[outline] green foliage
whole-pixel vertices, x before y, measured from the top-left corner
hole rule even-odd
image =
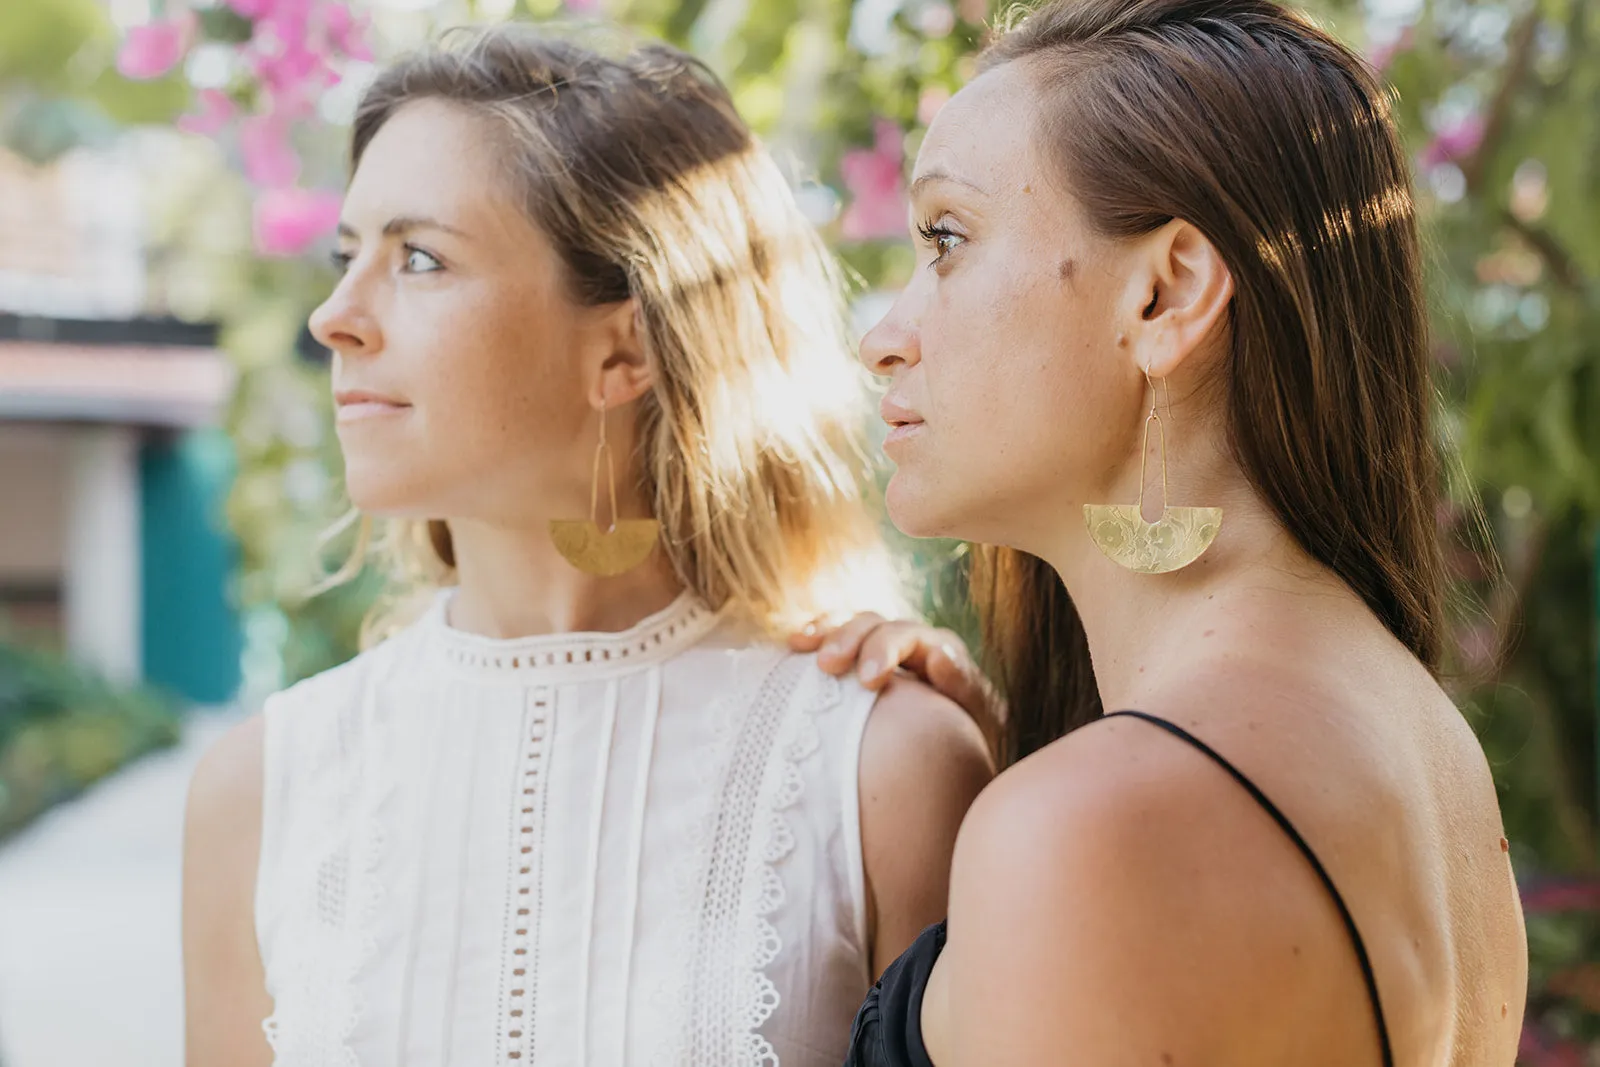
[[[0,144],[37,163],[46,163],[78,144],[98,142],[112,135],[120,124],[171,122],[188,104],[191,91],[179,70],[161,79],[141,82],[124,78],[114,69],[116,35],[99,0],[6,0],[0,7]]]
[[[1398,94],[1397,117],[1419,150],[1429,132],[1463,111],[1481,114],[1485,133],[1478,149],[1456,163],[1421,170],[1422,206],[1431,255],[1430,283],[1441,364],[1439,380],[1470,487],[1487,505],[1506,579],[1499,588],[1483,583],[1486,615],[1462,628],[1468,640],[1485,624],[1498,627],[1498,643],[1476,649],[1480,670],[1458,693],[1491,754],[1512,839],[1527,868],[1594,871],[1596,864],[1597,611],[1594,584],[1600,521],[1600,40],[1600,7],[1585,0],[1558,0],[1533,6],[1436,2],[1425,7],[1412,49],[1399,55],[1389,73]]]
[[[121,688],[54,655],[0,639],[0,839],[14,832],[50,806],[72,796],[140,754],[175,743],[179,730],[174,701],[148,690]]]

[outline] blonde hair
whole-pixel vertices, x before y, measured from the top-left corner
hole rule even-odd
[[[896,574],[863,491],[873,473],[860,439],[865,423],[863,373],[852,357],[843,287],[835,262],[801,213],[779,168],[739,118],[725,88],[701,62],[662,43],[635,44],[612,56],[555,34],[513,24],[454,33],[384,69],[365,94],[354,122],[352,169],[380,127],[407,103],[425,99],[455,104],[493,124],[508,178],[531,219],[552,242],[566,268],[571,297],[588,306],[635,299],[654,384],[639,406],[637,436],[644,487],[661,527],[664,549],[681,582],[712,608],[728,606],[775,633],[814,617],[866,610],[906,611]],[[454,549],[445,523],[391,520],[376,538],[362,519],[355,554],[333,581],[356,574],[374,547],[390,577],[390,603],[369,616],[364,642],[381,636],[414,610],[414,595],[454,580]]]

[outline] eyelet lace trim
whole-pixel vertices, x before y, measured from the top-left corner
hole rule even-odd
[[[699,911],[698,938],[676,997],[678,1016],[686,1021],[683,1042],[656,1061],[678,1067],[779,1067],[775,1049],[759,1031],[780,1005],[780,993],[766,972],[784,946],[772,918],[787,898],[778,867],[797,845],[786,813],[801,801],[805,788],[800,764],[821,747],[814,716],[842,699],[838,680],[813,671],[818,686],[797,714],[791,714],[796,692],[806,677],[808,659],[786,656],[769,670],[736,734],[732,728],[733,706],[722,707],[718,726],[724,758],[723,784],[680,886],[690,907]]]
[[[600,669],[628,666],[665,659],[698,641],[716,624],[718,616],[685,592],[668,607],[627,630],[613,633],[567,633],[498,640],[454,629],[446,621],[447,604],[453,592],[446,589],[432,607],[430,626],[438,636],[444,658],[458,669],[499,674],[547,670]]]
[[[506,906],[507,920],[503,927],[514,931],[503,964],[500,1004],[499,1062],[533,1062],[536,1050],[535,1024],[539,951],[539,934],[543,897],[540,887],[543,849],[542,842],[548,793],[545,783],[551,721],[552,690],[546,685],[530,691],[528,717],[518,775],[512,856],[516,860]]]

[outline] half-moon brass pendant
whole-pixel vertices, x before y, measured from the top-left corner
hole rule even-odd
[[[1106,556],[1122,566],[1139,573],[1156,574],[1171,572],[1189,565],[1207,550],[1218,534],[1222,520],[1222,509],[1217,507],[1165,507],[1161,517],[1154,523],[1144,521],[1139,505],[1092,505],[1084,505],[1084,514],[1091,539]]]
[[[594,520],[553,520],[550,524],[550,534],[553,542],[564,558],[585,573],[608,577],[623,573],[642,563],[649,555],[658,540],[659,522],[654,519],[628,519],[616,521],[610,530],[603,530]]]

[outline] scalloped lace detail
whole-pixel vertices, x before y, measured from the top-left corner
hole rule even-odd
[[[749,920],[753,928],[748,935],[751,989],[748,993],[740,1038],[744,1045],[743,1064],[778,1067],[779,1059],[771,1044],[757,1032],[773,1014],[781,999],[766,971],[782,950],[782,939],[771,917],[783,906],[787,895],[777,866],[793,852],[797,841],[787,813],[804,798],[805,780],[799,765],[822,746],[814,719],[817,714],[837,703],[842,696],[838,680],[832,676],[816,674],[817,691],[798,715],[792,716],[789,737],[783,742],[781,775],[766,812],[767,828],[761,854],[760,892]]]
[[[806,682],[807,659],[788,656],[773,666],[760,685],[751,709],[734,731],[731,706],[719,710],[719,748],[723,753],[723,786],[695,844],[692,861],[679,870],[679,888],[687,905],[700,913],[697,943],[684,946],[690,963],[676,997],[667,990],[664,1007],[686,1020],[683,1043],[663,1051],[658,1063],[684,1067],[779,1067],[775,1048],[759,1031],[778,1008],[782,997],[767,971],[784,947],[773,918],[788,897],[778,868],[797,846],[789,812],[804,799],[805,781],[800,764],[822,747],[814,716],[842,699],[838,680],[812,671],[817,684],[800,708],[794,708],[797,689]]]

